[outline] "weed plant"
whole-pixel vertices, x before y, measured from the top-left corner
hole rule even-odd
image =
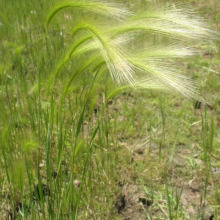
[[[122,159],[117,153],[122,141],[134,133],[142,140],[145,134],[144,121],[152,119],[143,118],[135,124],[136,114],[131,103],[124,101],[123,110],[113,110],[113,103],[120,94],[146,94],[144,90],[157,90],[156,96],[160,96],[160,110],[162,117],[163,133],[160,143],[160,160],[163,156],[162,150],[167,138],[165,134],[166,120],[163,105],[165,101],[160,94],[173,93],[208,104],[208,103],[199,93],[194,82],[188,73],[183,74],[179,64],[180,60],[188,58],[202,50],[202,46],[210,47],[217,34],[209,28],[206,21],[192,10],[182,5],[172,5],[143,2],[143,7],[132,5],[133,1],[116,2],[87,0],[69,0],[58,3],[52,0],[22,1],[14,0],[10,3],[6,0],[1,0],[0,5],[3,10],[0,14],[0,58],[0,167],[0,218],[14,219],[117,219],[114,210],[115,199],[112,184],[118,181],[117,170]],[[204,139],[203,143],[205,167],[210,170],[209,159],[213,149],[214,125],[207,132],[206,115],[203,122]],[[170,219],[177,219],[180,199],[177,195],[174,202],[170,200],[175,194],[166,187]],[[172,147],[170,163],[173,159],[176,143]],[[170,206],[175,203],[177,210]],[[203,201],[206,196],[206,189],[203,196]],[[115,108],[121,108],[119,103]]]

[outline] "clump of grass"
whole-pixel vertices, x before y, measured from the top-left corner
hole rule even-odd
[[[158,7],[139,12],[131,7],[109,1],[83,0],[64,1],[54,6],[54,0],[24,1],[13,0],[13,5],[4,0],[0,4],[6,10],[0,13],[1,48],[0,75],[0,173],[1,184],[0,197],[0,218],[3,213],[20,218],[29,219],[114,219],[114,193],[118,176],[115,170],[120,167],[119,160],[127,160],[117,155],[122,140],[132,139],[134,131],[139,138],[146,134],[144,126],[147,116],[153,112],[151,108],[146,115],[143,102],[131,105],[131,97],[123,93],[124,100],[123,110],[119,111],[120,106],[110,101],[123,90],[155,90],[177,92],[188,98],[202,100],[191,78],[184,76],[176,63],[181,58],[187,58],[196,54],[198,48],[193,47],[197,41],[205,41],[209,38],[215,38],[216,33],[210,30],[202,19],[190,10],[180,9],[180,6]],[[168,118],[164,113],[164,107],[161,102],[161,110],[163,126],[163,136],[161,145],[170,140],[165,135]],[[158,135],[153,127],[157,127],[161,120],[151,117],[152,134]],[[45,13],[52,4],[53,8],[48,14],[46,23],[47,31],[43,22]],[[141,111],[141,120],[137,121],[135,109]],[[62,11],[66,13],[56,20]],[[173,207],[170,214],[176,214]],[[175,144],[174,145],[172,157],[174,156]]]

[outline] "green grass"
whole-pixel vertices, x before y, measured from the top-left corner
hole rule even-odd
[[[52,0],[46,1],[9,1],[1,0],[0,7],[4,10],[0,12],[0,161],[0,219],[148,219],[210,219],[213,214],[215,220],[220,217],[220,149],[220,101],[219,97],[220,87],[219,74],[220,58],[218,41],[203,43],[202,39],[206,36],[206,28],[198,30],[199,35],[179,36],[176,26],[171,27],[175,29],[170,33],[169,26],[156,26],[152,23],[143,23],[144,11],[157,2],[120,1],[127,5],[127,9],[132,8],[132,13],[112,5],[105,5],[95,3],[76,5],[71,0],[56,8],[57,2]],[[171,70],[177,70],[197,80],[200,92],[210,104],[208,105],[183,98],[175,93],[200,99],[191,89],[191,80],[182,82],[178,76],[167,78],[161,62],[146,62],[145,57],[166,58],[164,62],[170,62]],[[188,0],[184,2],[194,6],[208,21],[211,29],[219,32],[220,13],[217,0],[195,2]],[[127,44],[123,39],[118,39],[118,43],[125,43],[124,52],[114,40],[117,36],[137,29],[142,31]],[[189,51],[184,49],[186,45],[195,46],[200,52],[194,57],[179,59],[182,55],[191,55]],[[158,16],[163,20],[162,8],[155,7],[147,16]],[[118,58],[124,60],[128,66],[124,69],[117,65]],[[134,67],[138,77],[133,77],[133,73],[128,67]],[[141,48],[148,48],[147,52],[139,53]],[[189,23],[183,23],[184,28],[188,28]],[[177,82],[173,87],[169,80]],[[115,69],[123,72],[122,77]]]

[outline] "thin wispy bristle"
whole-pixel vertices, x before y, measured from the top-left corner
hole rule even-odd
[[[213,39],[217,36],[216,32],[209,29],[204,19],[197,15],[191,10],[187,9],[178,9],[174,7],[169,7],[165,8],[153,10],[146,11],[140,15],[133,16],[128,20],[122,24],[115,28],[116,33],[120,34],[133,31],[140,32],[144,31],[150,33],[158,34],[162,34],[166,35],[170,37],[184,40],[191,39],[197,40],[202,39]]]
[[[119,5],[115,3],[95,0],[85,1],[87,0],[67,0],[61,2],[48,13],[46,24],[48,25],[56,14],[63,9],[68,8],[72,8],[84,10],[109,17],[114,19],[118,19],[120,20],[132,14],[124,7],[119,7]]]
[[[137,78],[137,84],[138,86],[141,82],[142,88],[143,87],[149,88],[148,87],[147,83],[150,76],[150,85],[153,85],[153,82],[158,88],[157,84],[158,85],[171,91],[177,91],[185,97],[188,98],[192,98],[198,100],[203,100],[202,96],[199,93],[193,80],[190,78],[180,73],[182,72],[178,70],[178,69],[172,66],[168,65],[164,62],[153,62],[149,61],[144,63],[140,60],[136,60],[135,62],[132,61],[134,66],[140,71],[141,71],[145,72],[146,76],[139,80]],[[144,81],[146,77],[147,81]],[[142,82],[145,82],[144,85]]]
[[[73,35],[78,32],[78,31],[83,29],[88,31],[91,35],[94,41],[82,46],[79,50],[87,51],[95,49],[99,50],[102,56],[105,61],[110,73],[112,78],[119,84],[123,84],[128,83],[132,84],[133,79],[133,75],[134,73],[129,63],[123,55],[123,52],[119,45],[114,44],[106,35],[99,31],[95,25],[87,22],[84,22],[75,27],[73,31]]]

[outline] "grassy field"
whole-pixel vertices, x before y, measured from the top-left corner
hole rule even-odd
[[[78,21],[93,16],[84,11],[67,9],[54,17],[47,28],[46,22],[48,13],[58,2],[54,0],[0,0],[0,25],[0,219],[59,219],[100,220],[189,219],[220,219],[220,75],[219,71],[220,61],[219,40],[209,40],[205,43],[198,38],[193,44],[200,51],[193,57],[175,60],[175,66],[196,81],[200,92],[209,104],[184,98],[176,92],[170,93],[163,90],[142,90],[127,88],[120,89],[104,68],[99,68],[103,60],[90,67],[93,60],[84,55],[70,61],[68,55],[72,43],[71,30],[77,27]],[[193,8],[206,19],[211,29],[220,32],[220,0],[183,0],[180,5],[187,4],[189,8]],[[144,10],[155,4],[158,9],[163,1],[147,1],[123,0],[128,7],[133,5],[133,12]],[[146,36],[140,35],[138,44],[139,48]],[[163,40],[154,36],[148,41],[159,42]],[[90,32],[98,38],[98,34],[90,27]],[[102,20],[102,16],[95,15],[94,20]],[[83,39],[85,32],[78,36]],[[166,35],[165,40],[169,43]]]

